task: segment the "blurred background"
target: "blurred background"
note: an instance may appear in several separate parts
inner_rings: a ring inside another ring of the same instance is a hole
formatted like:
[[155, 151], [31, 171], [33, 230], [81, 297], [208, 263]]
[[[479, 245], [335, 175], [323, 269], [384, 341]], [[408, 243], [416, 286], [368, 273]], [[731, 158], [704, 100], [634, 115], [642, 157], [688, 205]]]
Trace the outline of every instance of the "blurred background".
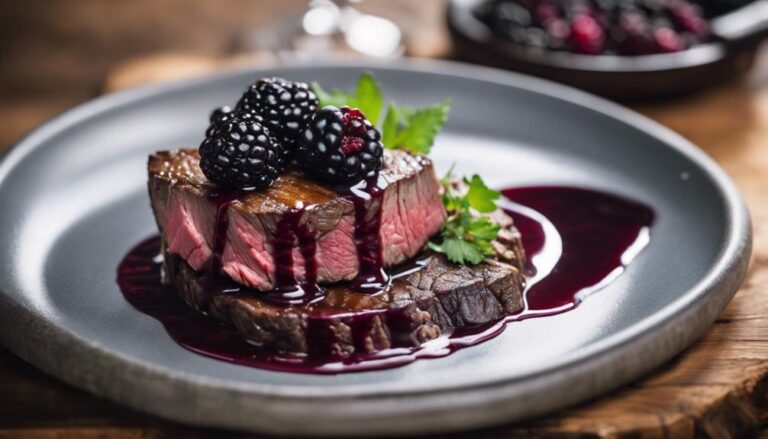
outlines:
[[516, 70], [571, 84], [634, 105], [642, 111], [654, 113], [653, 102], [690, 102], [691, 93], [711, 92], [731, 83], [731, 96], [744, 96], [743, 84], [761, 83], [759, 47], [768, 27], [768, 8], [764, 0], [376, 0], [353, 1], [307, 0], [226, 0], [136, 0], [128, 2], [103, 0], [31, 0], [0, 2], [0, 147], [6, 146], [50, 116], [104, 92], [155, 81], [202, 75], [221, 69], [319, 59], [367, 57], [390, 59], [405, 56], [455, 59]]
[[[302, 21], [309, 5], [307, 0], [232, 0], [220, 1], [198, 0], [60, 0], [38, 0], [20, 1], [6, 0], [0, 3], [0, 149], [52, 115], [92, 98], [105, 91], [155, 80], [203, 74], [216, 69], [248, 65], [267, 65], [292, 56], [278, 55], [299, 47], [322, 58], [338, 47], [303, 32]], [[408, 33], [408, 52], [417, 56], [439, 56], [444, 52], [443, 21], [445, 3], [440, 0], [373, 0], [354, 5], [361, 11], [394, 20], [397, 26], [388, 21], [361, 22], [362, 27], [373, 30], [375, 40], [394, 29], [389, 41], [397, 40], [391, 56], [403, 55], [399, 41], [400, 29]], [[329, 7], [331, 18], [324, 8], [309, 24], [313, 32], [337, 34], [333, 27], [339, 7], [330, 2], [320, 2]], [[375, 53], [386, 52], [387, 47], [368, 48]]]

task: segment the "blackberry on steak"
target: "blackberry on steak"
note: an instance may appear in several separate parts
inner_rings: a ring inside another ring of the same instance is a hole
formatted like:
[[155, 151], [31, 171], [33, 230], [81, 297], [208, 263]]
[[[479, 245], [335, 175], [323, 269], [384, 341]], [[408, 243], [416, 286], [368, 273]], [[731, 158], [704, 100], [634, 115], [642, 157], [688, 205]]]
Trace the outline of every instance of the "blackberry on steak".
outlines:
[[205, 133], [207, 138], [208, 137], [212, 136], [214, 132], [217, 128], [237, 114], [242, 119], [253, 119], [263, 124], [263, 121], [261, 117], [248, 112], [238, 112], [233, 110], [228, 106], [223, 106], [214, 110], [211, 114], [209, 118], [210, 123]]
[[266, 126], [283, 146], [283, 157], [284, 165], [288, 165], [300, 134], [317, 110], [318, 102], [316, 95], [306, 83], [288, 81], [283, 78], [263, 78], [248, 88], [236, 105], [236, 111], [261, 116]]
[[299, 148], [297, 152], [297, 159], [305, 171], [316, 178], [335, 183], [351, 183], [373, 175], [382, 167], [383, 147], [378, 130], [371, 124], [360, 110], [347, 107], [326, 106], [317, 112], [314, 118], [304, 130], [299, 140]]
[[282, 146], [271, 135], [268, 129], [257, 120], [248, 115], [230, 114], [226, 120], [221, 120], [203, 141], [199, 147], [201, 169], [208, 179], [225, 188], [237, 190], [251, 190], [269, 186], [278, 176], [281, 170], [279, 157], [282, 151]]

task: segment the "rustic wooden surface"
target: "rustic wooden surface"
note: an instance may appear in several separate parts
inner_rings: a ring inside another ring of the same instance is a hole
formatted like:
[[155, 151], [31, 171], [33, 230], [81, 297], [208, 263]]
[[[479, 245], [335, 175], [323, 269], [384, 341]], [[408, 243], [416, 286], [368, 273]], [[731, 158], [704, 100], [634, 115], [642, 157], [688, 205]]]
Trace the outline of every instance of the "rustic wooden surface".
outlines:
[[[507, 426], [455, 437], [505, 438], [518, 437], [714, 437], [768, 437], [768, 391], [768, 55], [763, 56], [752, 78], [700, 94], [673, 101], [632, 106], [684, 135], [705, 149], [732, 175], [751, 208], [755, 235], [753, 264], [747, 282], [707, 335], [689, 350], [640, 381], [584, 405], [523, 424]], [[35, 0], [27, 0], [23, 14], [8, 2], [0, 2], [0, 121], [0, 149], [23, 132], [61, 110], [88, 98], [104, 87], [113, 89], [147, 81], [197, 74], [243, 62], [243, 58], [221, 57], [227, 36], [205, 28], [190, 39], [183, 26], [211, 21], [232, 30], [249, 24], [241, 18], [228, 16], [205, 1], [185, 0], [182, 16], [165, 20], [152, 15], [179, 8], [180, 0], [160, 7], [152, 0], [118, 3], [111, 13], [121, 17], [117, 26], [103, 23], [104, 2], [85, 0], [66, 2], [67, 7]], [[83, 437], [87, 438], [250, 437], [238, 434], [189, 428], [138, 413], [87, 394], [47, 376], [0, 348], [0, 438], [12, 437], [37, 438]], [[255, 22], [302, 5], [302, 1], [284, 1], [266, 11], [253, 6], [263, 2], [233, 1], [252, 12]], [[438, 31], [419, 39], [432, 42], [413, 49], [420, 54], [437, 54], [446, 46]], [[142, 40], [136, 28], [147, 21], [163, 24], [163, 38]], [[412, 23], [432, 22], [441, 2], [437, 0], [415, 9], [427, 18], [409, 17]], [[126, 60], [137, 53], [171, 48], [176, 51]], [[42, 26], [49, 34], [41, 36], [31, 30]], [[409, 2], [403, 11], [412, 16]], [[46, 68], [52, 61], [59, 69]]]

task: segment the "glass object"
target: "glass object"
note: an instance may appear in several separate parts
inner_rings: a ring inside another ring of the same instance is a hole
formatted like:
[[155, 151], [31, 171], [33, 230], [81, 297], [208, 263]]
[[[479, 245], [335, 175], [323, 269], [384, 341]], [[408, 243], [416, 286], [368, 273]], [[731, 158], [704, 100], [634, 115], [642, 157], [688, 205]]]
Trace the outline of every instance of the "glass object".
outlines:
[[271, 26], [248, 32], [239, 39], [236, 49], [262, 55], [266, 52], [282, 61], [291, 60], [314, 60], [332, 57], [353, 57], [394, 58], [402, 56], [405, 51], [403, 34], [399, 26], [392, 21], [383, 17], [367, 14], [353, 6], [361, 0], [310, 0], [307, 9], [300, 15], [278, 20]]

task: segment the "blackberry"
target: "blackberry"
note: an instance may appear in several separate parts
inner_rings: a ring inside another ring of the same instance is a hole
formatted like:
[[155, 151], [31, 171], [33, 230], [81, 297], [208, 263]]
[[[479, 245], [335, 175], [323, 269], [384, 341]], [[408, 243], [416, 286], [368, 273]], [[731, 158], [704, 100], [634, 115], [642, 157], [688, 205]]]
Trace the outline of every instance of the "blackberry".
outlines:
[[347, 107], [326, 106], [317, 112], [314, 118], [304, 130], [300, 138], [297, 158], [305, 172], [317, 178], [336, 183], [351, 183], [373, 175], [382, 167], [383, 147], [380, 141], [380, 133], [366, 118], [360, 110]]
[[205, 133], [207, 137], [211, 137], [217, 128], [237, 114], [240, 119], [253, 119], [261, 123], [263, 122], [261, 117], [248, 112], [240, 112], [234, 111], [228, 106], [223, 106], [214, 110], [211, 114], [209, 118], [210, 123]]
[[271, 135], [268, 129], [249, 115], [230, 114], [227, 120], [222, 120], [202, 142], [199, 149], [201, 169], [208, 179], [225, 188], [237, 190], [251, 190], [269, 186], [277, 177], [281, 170], [279, 158], [281, 146]]
[[285, 167], [289, 164], [298, 139], [303, 129], [316, 112], [318, 105], [317, 97], [308, 85], [302, 82], [293, 82], [280, 78], [262, 78], [256, 83], [250, 86], [243, 95], [236, 106], [236, 111], [261, 116], [266, 126], [283, 146], [283, 154], [281, 158]]
[[210, 123], [205, 133], [206, 137], [211, 137], [217, 128], [222, 124], [230, 119], [232, 115], [232, 111], [230, 107], [226, 106], [222, 106], [222, 107], [215, 109], [211, 114], [209, 118]]

